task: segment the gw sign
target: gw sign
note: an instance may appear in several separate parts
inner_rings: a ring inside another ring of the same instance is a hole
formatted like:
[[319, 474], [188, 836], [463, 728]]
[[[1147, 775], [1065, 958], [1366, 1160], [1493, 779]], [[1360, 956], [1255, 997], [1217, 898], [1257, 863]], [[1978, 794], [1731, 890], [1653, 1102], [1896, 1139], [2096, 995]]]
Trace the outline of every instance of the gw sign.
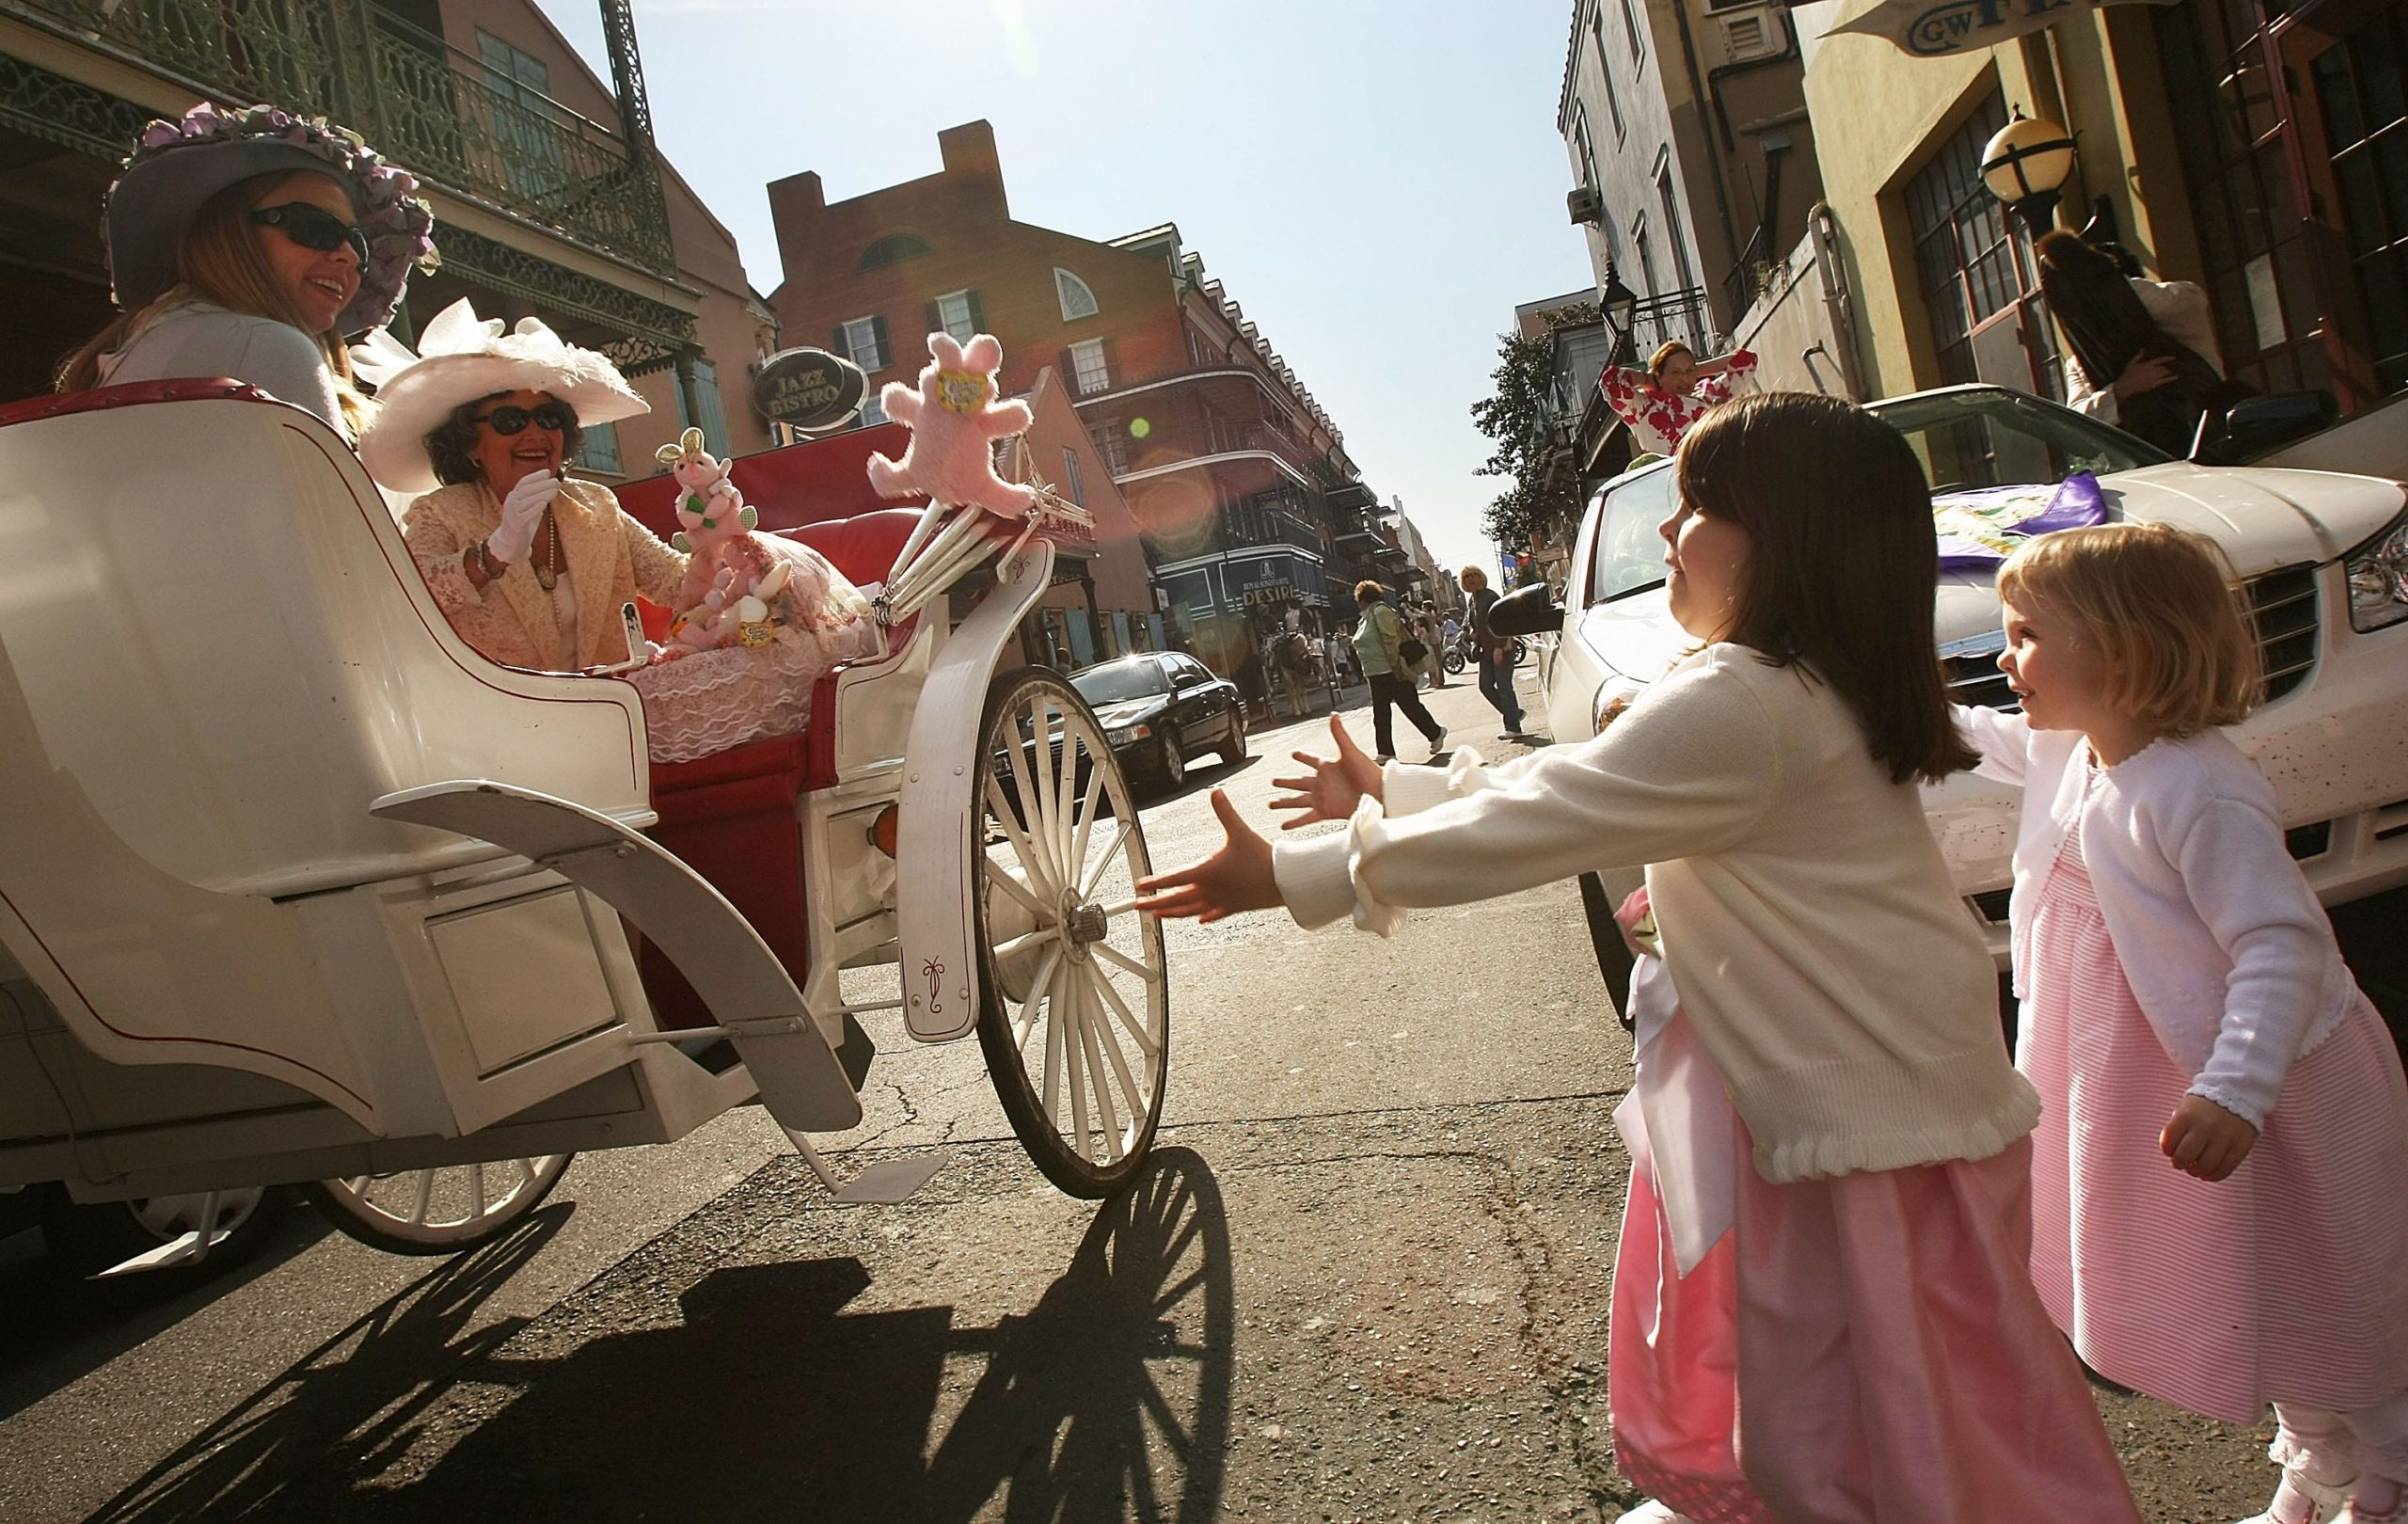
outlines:
[[864, 373], [848, 360], [824, 350], [795, 348], [780, 352], [763, 362], [753, 377], [752, 390], [755, 406], [765, 419], [805, 432], [830, 429], [845, 423], [858, 412], [867, 392]]

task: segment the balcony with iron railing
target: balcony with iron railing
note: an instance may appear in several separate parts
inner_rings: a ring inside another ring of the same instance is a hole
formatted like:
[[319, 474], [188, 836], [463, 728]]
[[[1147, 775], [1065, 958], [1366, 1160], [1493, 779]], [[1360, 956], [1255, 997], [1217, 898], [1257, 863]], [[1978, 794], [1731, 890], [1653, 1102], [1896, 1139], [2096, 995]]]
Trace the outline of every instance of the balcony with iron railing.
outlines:
[[1141, 437], [1133, 427], [1124, 433], [1113, 425], [1099, 425], [1097, 444], [1117, 482], [1124, 483], [1183, 468], [1200, 468], [1226, 462], [1269, 457], [1285, 474], [1306, 486], [1319, 486], [1326, 474], [1326, 461], [1308, 445], [1262, 420], [1203, 419], [1148, 423]]
[[178, 81], [228, 104], [268, 103], [355, 129], [388, 160], [467, 198], [656, 274], [674, 276], [675, 259], [660, 182], [645, 151], [632, 149], [626, 136], [514, 80], [502, 80], [479, 60], [366, 0], [0, 0], [0, 11]]

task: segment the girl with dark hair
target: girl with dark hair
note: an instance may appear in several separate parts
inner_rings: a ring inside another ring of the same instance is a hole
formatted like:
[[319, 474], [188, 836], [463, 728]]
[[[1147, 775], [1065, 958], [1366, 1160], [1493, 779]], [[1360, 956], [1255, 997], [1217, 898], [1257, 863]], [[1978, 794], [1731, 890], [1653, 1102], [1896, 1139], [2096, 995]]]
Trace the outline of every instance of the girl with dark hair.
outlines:
[[2180, 456], [2191, 453], [2202, 414], [2248, 393], [2248, 388], [2223, 379], [2205, 294], [2194, 284], [2155, 282], [2127, 275], [2115, 256], [2063, 230], [2044, 234], [2035, 246], [2043, 294], [2068, 343], [2066, 371], [2069, 405]]
[[[1312, 758], [1273, 803], [1296, 824], [1344, 819], [1346, 831], [1274, 848], [1214, 792], [1228, 844], [1199, 865], [1143, 881], [1142, 910], [1207, 920], [1280, 904], [1308, 929], [1344, 918], [1385, 935], [1409, 907], [1467, 903], [1588, 871], [1644, 864], [1656, 942], [1672, 986], [1649, 1020], [1688, 1047], [1676, 1094], [1649, 1073], [1661, 1049], [1643, 1047], [1631, 1191], [1617, 1262], [1609, 1366], [1618, 1461], [1658, 1498], [1625, 1519], [2136, 1523], [2138, 1516], [2083, 1376], [2030, 1280], [2031, 1134], [2040, 1106], [1998, 1040], [1993, 971], [1925, 819], [1917, 784], [1970, 767], [1931, 645], [1939, 556], [1925, 478], [1905, 438], [1869, 414], [1832, 398], [1778, 393], [1737, 401], [1700, 423], [1681, 452], [1679, 509], [1666, 524], [1671, 612], [1700, 643], [1597, 737], [1488, 769], [1466, 748], [1444, 770], [1374, 765], [1337, 723], [1337, 755]], [[1665, 1198], [1681, 1203], [1684, 1241], [1710, 1246], [1700, 1262], [1675, 1255]]]

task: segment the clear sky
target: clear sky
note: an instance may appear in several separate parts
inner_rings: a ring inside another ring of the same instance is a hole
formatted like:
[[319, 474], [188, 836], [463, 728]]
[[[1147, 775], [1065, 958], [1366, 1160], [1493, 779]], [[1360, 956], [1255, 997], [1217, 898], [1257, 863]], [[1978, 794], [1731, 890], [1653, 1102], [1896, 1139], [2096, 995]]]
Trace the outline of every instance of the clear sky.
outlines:
[[[1592, 281], [1580, 234], [1564, 214], [1571, 171], [1554, 126], [1572, 0], [636, 0], [635, 15], [657, 135], [664, 151], [737, 239], [752, 283], [766, 294], [781, 281], [764, 186], [772, 179], [816, 169], [832, 202], [938, 170], [937, 131], [979, 117], [992, 121], [1015, 217], [1098, 240], [1172, 221], [1343, 432], [1350, 453], [1383, 500], [1399, 497], [1442, 564], [1494, 563], [1480, 516], [1498, 484], [1474, 473], [1490, 447], [1470, 420], [1517, 303], [1587, 287]], [[596, 7], [588, 0], [538, 0], [547, 14], [609, 81]]]

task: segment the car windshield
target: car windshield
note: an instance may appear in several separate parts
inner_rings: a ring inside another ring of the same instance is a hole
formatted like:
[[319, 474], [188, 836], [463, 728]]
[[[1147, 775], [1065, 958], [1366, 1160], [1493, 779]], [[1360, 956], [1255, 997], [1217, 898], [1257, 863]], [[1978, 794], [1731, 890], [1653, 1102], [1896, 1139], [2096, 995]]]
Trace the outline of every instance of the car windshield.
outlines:
[[1098, 666], [1073, 675], [1070, 683], [1090, 706], [1101, 706], [1164, 694], [1168, 687], [1159, 663], [1143, 659]]
[[[2162, 463], [2169, 458], [2144, 441], [2062, 407], [2013, 390], [1980, 389], [1872, 404], [1870, 409], [1902, 433], [1915, 451], [1934, 493], [2022, 484], [2052, 484], [2077, 469], [2102, 475]], [[1633, 475], [1608, 488], [1591, 564], [1589, 603], [1608, 602], [1664, 583], [1666, 573], [1660, 527], [1677, 506], [1677, 468], [1669, 463]]]
[[2005, 485], [2053, 484], [2078, 469], [2102, 475], [2164, 462], [2168, 458], [2146, 442], [2065, 408], [2013, 390], [1986, 389], [1873, 404], [1870, 410], [1900, 431], [1916, 452], [1935, 494]]

